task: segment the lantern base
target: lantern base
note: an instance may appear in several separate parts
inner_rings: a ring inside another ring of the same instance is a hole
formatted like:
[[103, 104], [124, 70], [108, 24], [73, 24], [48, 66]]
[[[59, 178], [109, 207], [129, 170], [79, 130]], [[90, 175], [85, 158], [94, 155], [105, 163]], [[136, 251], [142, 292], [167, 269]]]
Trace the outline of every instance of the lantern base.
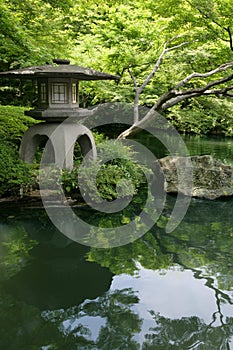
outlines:
[[22, 139], [19, 152], [20, 158], [27, 163], [33, 163], [37, 149], [46, 143], [43, 155], [41, 160], [42, 164], [53, 164], [57, 167], [63, 169], [73, 169], [74, 148], [76, 140], [79, 143], [83, 156], [87, 156], [96, 159], [97, 155], [95, 143], [92, 133], [88, 128], [75, 122], [69, 122], [57, 123], [43, 123], [35, 124], [26, 131]]

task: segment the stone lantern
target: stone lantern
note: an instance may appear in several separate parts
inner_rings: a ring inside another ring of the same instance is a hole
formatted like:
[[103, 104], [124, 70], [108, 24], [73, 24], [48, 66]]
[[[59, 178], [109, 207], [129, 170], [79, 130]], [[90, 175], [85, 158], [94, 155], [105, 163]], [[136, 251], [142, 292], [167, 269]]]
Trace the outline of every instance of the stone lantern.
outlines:
[[37, 147], [44, 141], [48, 141], [46, 149], [47, 151], [46, 158], [47, 162], [52, 163], [61, 168], [67, 168], [72, 169], [73, 165], [73, 152], [76, 140], [80, 145], [81, 151], [85, 156], [89, 151], [95, 159], [96, 155], [96, 149], [94, 140], [91, 131], [87, 128], [79, 123], [80, 119], [90, 114], [90, 110], [79, 107], [79, 81], [98, 80], [120, 80], [117, 76], [70, 64], [68, 60], [54, 59], [52, 65], [49, 64], [4, 72], [0, 72], [0, 78], [21, 79], [31, 79], [36, 85], [38, 93], [38, 102], [36, 108], [25, 112], [25, 114], [37, 119], [45, 121], [34, 125], [27, 130], [22, 139], [19, 152], [22, 160], [29, 163], [33, 162]]

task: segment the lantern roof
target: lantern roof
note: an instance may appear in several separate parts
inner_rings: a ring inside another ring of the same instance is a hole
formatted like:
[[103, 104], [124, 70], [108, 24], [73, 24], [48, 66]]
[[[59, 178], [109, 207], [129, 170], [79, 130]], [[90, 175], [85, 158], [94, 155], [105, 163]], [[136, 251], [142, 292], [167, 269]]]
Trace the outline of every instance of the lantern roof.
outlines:
[[54, 59], [52, 64], [48, 64], [39, 66], [35, 66], [3, 72], [0, 72], [0, 78], [3, 77], [15, 79], [23, 79], [48, 78], [58, 77], [63, 78], [75, 78], [79, 80], [118, 80], [121, 78], [118, 76], [94, 70], [93, 69], [75, 65], [71, 65], [69, 60]]

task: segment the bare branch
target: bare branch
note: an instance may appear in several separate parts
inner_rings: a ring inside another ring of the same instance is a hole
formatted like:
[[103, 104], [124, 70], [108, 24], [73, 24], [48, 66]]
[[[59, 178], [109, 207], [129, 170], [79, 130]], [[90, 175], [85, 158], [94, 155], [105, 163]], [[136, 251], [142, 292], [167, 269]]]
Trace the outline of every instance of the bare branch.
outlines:
[[165, 43], [161, 54], [160, 55], [152, 71], [144, 81], [142, 85], [139, 88], [139, 94], [141, 93], [146, 86], [151, 80], [157, 71], [162, 62], [163, 59], [166, 54], [167, 53], [171, 51], [179, 48], [185, 45], [187, 45], [191, 43], [189, 42], [184, 42], [180, 44], [173, 46], [169, 48], [167, 48], [167, 44], [173, 40], [176, 38], [174, 38], [169, 41]]
[[229, 62], [224, 64], [223, 64], [215, 69], [210, 71], [206, 73], [199, 73], [195, 72], [191, 74], [187, 77], [179, 82], [175, 87], [175, 89], [177, 89], [186, 84], [192, 79], [195, 78], [204, 78], [209, 77], [217, 73], [225, 70], [231, 67], [233, 67], [233, 62]]
[[179, 48], [185, 45], [189, 44], [189, 42], [183, 42], [177, 45], [167, 48], [168, 43], [169, 43], [182, 36], [175, 36], [177, 37], [173, 38], [164, 44], [163, 49], [152, 71], [151, 72], [143, 82], [140, 86], [138, 86], [135, 78], [132, 73], [130, 69], [128, 69], [128, 71], [132, 80], [134, 84], [135, 91], [134, 108], [134, 123], [138, 123], [139, 121], [139, 103], [140, 95], [144, 89], [148, 84], [151, 80], [159, 68], [166, 53]]
[[[187, 99], [204, 95], [211, 95], [229, 97], [233, 97], [232, 93], [229, 92], [233, 90], [233, 86], [225, 86], [221, 88], [214, 88], [233, 80], [233, 74], [229, 74], [217, 79], [208, 82], [203, 86], [200, 85], [194, 88], [188, 88], [184, 91], [179, 89], [187, 84], [187, 83], [196, 78], [204, 79], [208, 78], [233, 67], [233, 62], [228, 62], [219, 66], [216, 68], [205, 73], [194, 72], [176, 84], [174, 88], [168, 91], [162, 95], [143, 118], [139, 121], [139, 98], [143, 90], [152, 79], [159, 68], [165, 55], [169, 52], [190, 43], [186, 42], [169, 47], [168, 44], [176, 38], [174, 38], [164, 44], [162, 51], [153, 69], [140, 86], [138, 86], [135, 78], [129, 68], [128, 71], [133, 81], [135, 90], [134, 109], [134, 121], [133, 125], [118, 136], [119, 139], [127, 137], [136, 133], [145, 127], [156, 116], [156, 112], [159, 113]], [[230, 28], [229, 29], [229, 35], [231, 35]]]
[[233, 80], [233, 74], [231, 74], [221, 79], [218, 79], [207, 84], [203, 87], [199, 88], [195, 88], [181, 91], [173, 90], [171, 91], [176, 95], [184, 95], [192, 93], [199, 93], [203, 94], [204, 92], [208, 90], [212, 87], [215, 86], [220, 85], [229, 81]]
[[233, 90], [233, 86], [228, 86], [230, 87], [225, 87], [221, 89], [218, 89], [208, 90], [204, 92], [204, 95], [217, 95], [221, 96], [232, 97], [232, 94], [229, 93], [229, 91]]
[[[198, 88], [189, 89], [180, 91], [175, 88], [162, 95], [152, 108], [159, 111], [159, 110], [163, 111], [169, 108], [183, 100], [188, 98], [202, 95], [207, 94], [206, 92], [211, 88], [215, 86], [220, 85], [229, 81], [233, 80], [233, 73], [227, 76], [216, 80], [209, 83], [202, 87]], [[175, 86], [178, 87], [183, 85], [194, 77], [200, 77], [205, 78], [224, 70], [232, 66], [233, 66], [233, 61], [222, 65], [211, 71], [203, 74], [199, 73], [193, 73]], [[227, 87], [224, 88], [227, 89]]]
[[[204, 95], [211, 95], [229, 97], [233, 97], [232, 93], [229, 92], [233, 90], [233, 85], [225, 86], [216, 90], [215, 87], [223, 84], [233, 80], [233, 74], [215, 80], [205, 84], [204, 86], [195, 88], [191, 88], [186, 90], [179, 90], [178, 88], [188, 83], [191, 79], [196, 78], [202, 78], [204, 79], [226, 70], [233, 67], [233, 62], [229, 62], [224, 64], [223, 64], [211, 71], [204, 73], [193, 73], [178, 83], [175, 88], [170, 90], [162, 95], [154, 105], [148, 112], [141, 120], [134, 120], [134, 124], [120, 135], [119, 134], [119, 138], [124, 138], [128, 136], [136, 133], [149, 124], [156, 114], [156, 112], [161, 112], [187, 99]], [[135, 99], [136, 103], [134, 107], [138, 107], [139, 99], [139, 93]], [[163, 51], [166, 50], [166, 46]]]
[[203, 95], [213, 95], [218, 96], [233, 97], [233, 94], [230, 94], [229, 91], [232, 90], [233, 90], [233, 86], [228, 86], [230, 87], [225, 87], [221, 89], [213, 89], [211, 90], [207, 89], [204, 91], [199, 90], [197, 89], [189, 90], [189, 93], [181, 94], [181, 92], [178, 93], [181, 95], [178, 95], [175, 97], [169, 100], [165, 103], [162, 105], [161, 110], [163, 111], [177, 104], [186, 99], [192, 98], [193, 97], [197, 97]]
[[161, 111], [163, 111], [169, 108], [170, 108], [175, 105], [186, 99], [199, 96], [201, 95], [201, 93], [197, 94], [199, 93], [190, 93], [190, 94], [178, 96], [171, 99], [164, 103], [161, 107]]

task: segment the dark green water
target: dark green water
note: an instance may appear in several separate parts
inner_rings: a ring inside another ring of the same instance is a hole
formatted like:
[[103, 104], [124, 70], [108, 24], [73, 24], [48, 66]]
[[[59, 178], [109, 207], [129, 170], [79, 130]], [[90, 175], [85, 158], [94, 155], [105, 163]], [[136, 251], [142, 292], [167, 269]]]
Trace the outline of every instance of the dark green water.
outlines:
[[[151, 349], [156, 350], [228, 350], [233, 348], [233, 199], [210, 201], [193, 199], [185, 218], [176, 230], [169, 234], [165, 232], [163, 219], [149, 232], [141, 238], [129, 245], [110, 249], [99, 249], [82, 246], [69, 240], [55, 229], [42, 208], [0, 207], [0, 349], [9, 350], [55, 350], [103, 350]], [[207, 139], [195, 144], [195, 139], [189, 138], [187, 145], [193, 153], [207, 154], [207, 149], [217, 152], [219, 159], [231, 158], [233, 143]], [[169, 196], [166, 207], [167, 212], [173, 207], [175, 198]]]
[[[208, 154], [229, 164], [233, 164], [233, 143], [232, 138], [227, 137], [215, 136], [210, 137], [206, 136], [197, 136], [183, 135], [182, 138], [186, 144], [187, 150], [187, 155], [204, 155]], [[159, 158], [169, 154], [166, 148], [162, 145], [158, 139], [156, 139], [151, 135], [143, 131], [136, 137], [136, 140], [142, 143], [148, 148]], [[176, 149], [176, 144], [173, 144], [171, 140], [169, 140], [174, 150]], [[165, 138], [170, 139], [169, 133]], [[177, 142], [176, 138], [174, 142]], [[173, 154], [176, 154], [175, 150]]]
[[198, 136], [200, 137], [194, 136], [185, 136], [183, 138], [191, 155], [199, 155], [210, 154], [214, 157], [224, 161], [230, 164], [233, 164], [233, 143], [231, 138], [227, 138], [216, 136], [217, 137]]

